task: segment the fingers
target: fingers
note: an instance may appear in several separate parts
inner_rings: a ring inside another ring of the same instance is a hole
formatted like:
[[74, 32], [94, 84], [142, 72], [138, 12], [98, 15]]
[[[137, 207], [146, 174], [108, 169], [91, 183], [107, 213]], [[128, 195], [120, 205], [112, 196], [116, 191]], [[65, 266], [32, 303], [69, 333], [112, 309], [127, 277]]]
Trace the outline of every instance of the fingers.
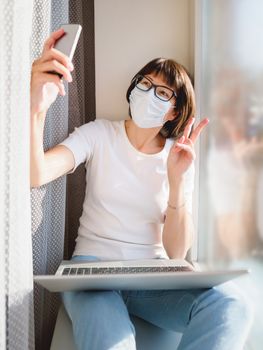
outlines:
[[45, 42], [43, 50], [42, 55], [38, 60], [34, 61], [34, 69], [41, 72], [46, 73], [58, 74], [60, 77], [64, 77], [65, 81], [72, 82], [72, 77], [70, 72], [74, 69], [73, 65], [68, 56], [67, 56], [58, 50], [53, 47], [55, 43], [60, 37], [64, 35], [65, 31], [61, 28], [51, 34], [51, 35]]
[[44, 83], [42, 84], [49, 83], [54, 83], [57, 87], [61, 96], [65, 96], [65, 94], [66, 94], [64, 85], [61, 79], [56, 75], [54, 75], [46, 73], [42, 73], [39, 78], [39, 82]]
[[174, 151], [176, 152], [180, 152], [182, 150], [186, 152], [190, 155], [193, 160], [197, 157], [196, 156], [193, 146], [193, 145], [191, 141], [189, 141], [189, 144], [183, 143], [179, 143], [178, 141], [175, 145]]
[[54, 45], [57, 40], [65, 34], [64, 29], [60, 28], [60, 29], [52, 33], [51, 34], [49, 38], [45, 41], [42, 53], [42, 55], [47, 51], [51, 49]]
[[193, 118], [190, 118], [184, 130], [184, 134], [185, 138], [189, 138], [189, 137], [191, 130], [192, 127], [195, 121], [195, 118], [191, 117]]
[[190, 135], [190, 139], [194, 144], [196, 140], [199, 136], [202, 131], [209, 122], [209, 120], [210, 119], [207, 118], [203, 119], [193, 131], [191, 137]]
[[191, 129], [194, 123], [195, 119], [196, 118], [190, 118], [185, 128], [183, 136], [182, 136], [174, 143], [172, 152], [173, 151], [174, 153], [178, 153], [182, 151], [185, 151], [192, 160], [195, 160], [196, 156], [194, 148], [194, 143], [200, 134], [201, 132], [208, 123], [209, 121], [207, 118], [203, 119], [193, 131], [191, 136], [189, 138], [190, 132], [191, 134]]
[[41, 68], [40, 68], [43, 73], [47, 73], [52, 72], [58, 73], [63, 76], [66, 81], [71, 82], [72, 82], [72, 76], [68, 69], [63, 65], [57, 61], [55, 60], [51, 60], [53, 61], [44, 62], [46, 63], [41, 64]]
[[180, 138], [175, 141], [172, 147], [174, 152], [177, 152], [181, 149], [177, 149], [176, 147], [177, 143], [184, 143], [185, 139], [185, 137], [183, 134]]
[[177, 142], [179, 143], [183, 143], [185, 141], [185, 137], [183, 134], [178, 140]]
[[45, 53], [41, 58], [40, 61], [45, 62], [49, 61], [53, 59], [57, 60], [59, 62], [69, 69], [71, 72], [74, 68], [74, 67], [68, 56], [64, 54], [58, 50], [54, 48], [52, 48], [46, 52]]

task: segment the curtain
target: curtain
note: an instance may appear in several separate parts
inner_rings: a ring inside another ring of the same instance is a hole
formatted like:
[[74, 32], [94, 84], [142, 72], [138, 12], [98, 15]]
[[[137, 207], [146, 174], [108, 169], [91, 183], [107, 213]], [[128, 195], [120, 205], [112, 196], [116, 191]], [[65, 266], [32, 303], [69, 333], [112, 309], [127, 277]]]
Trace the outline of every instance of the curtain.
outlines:
[[[33, 259], [34, 274], [53, 274], [56, 270], [63, 257], [64, 241], [65, 218], [66, 179], [65, 176], [45, 185], [31, 190], [32, 225]], [[34, 4], [32, 38], [32, 60], [36, 59], [41, 54], [44, 42], [51, 32], [59, 28], [61, 24], [68, 23], [68, 0], [35, 0]], [[57, 294], [53, 294], [40, 287], [35, 284], [34, 294], [35, 328], [36, 349], [49, 349], [53, 330], [55, 324], [57, 312], [59, 304], [59, 298]], [[54, 146], [63, 140], [67, 137], [68, 123], [68, 94], [64, 97], [59, 96], [49, 109], [46, 120], [44, 134], [44, 149], [46, 150]], [[67, 83], [64, 84], [67, 90]]]
[[[74, 57], [73, 62], [75, 68], [73, 72], [73, 82], [67, 88], [67, 95], [63, 97], [59, 96], [48, 112], [45, 126], [44, 141], [45, 150], [51, 148], [66, 138], [74, 128], [95, 118], [95, 80], [94, 57], [94, 19], [93, 1], [44, 0], [34, 2], [32, 49], [33, 59], [40, 56], [44, 40], [49, 36], [49, 32], [58, 29], [62, 23], [78, 23], [82, 25], [83, 29]], [[53, 274], [64, 257], [69, 259], [74, 248], [85, 191], [85, 169], [83, 164], [74, 174], [68, 176], [67, 181], [65, 176], [37, 189], [33, 189], [31, 194], [34, 274]], [[35, 329], [36, 349], [49, 350], [60, 300], [59, 295], [51, 293], [35, 285]]]
[[34, 348], [33, 303], [32, 247], [30, 221], [29, 145], [30, 133], [30, 94], [30, 43], [32, 12], [32, 1], [28, 0], [19, 1], [9, 0], [1, 0], [0, 5], [0, 132], [0, 162], [1, 166], [0, 177], [0, 350], [26, 350]]
[[[94, 30], [94, 0], [82, 0], [84, 1], [75, 0], [69, 2], [69, 17], [70, 23], [78, 23], [82, 25], [82, 34], [75, 53], [73, 61], [74, 62], [73, 81], [69, 86], [69, 132], [73, 132], [74, 128], [95, 119], [96, 115], [95, 92], [95, 63]], [[71, 257], [75, 244], [75, 240], [79, 224], [79, 218], [81, 215], [85, 192], [85, 168], [83, 163], [74, 173], [68, 176], [67, 181], [66, 221], [65, 234], [65, 258], [68, 259]]]

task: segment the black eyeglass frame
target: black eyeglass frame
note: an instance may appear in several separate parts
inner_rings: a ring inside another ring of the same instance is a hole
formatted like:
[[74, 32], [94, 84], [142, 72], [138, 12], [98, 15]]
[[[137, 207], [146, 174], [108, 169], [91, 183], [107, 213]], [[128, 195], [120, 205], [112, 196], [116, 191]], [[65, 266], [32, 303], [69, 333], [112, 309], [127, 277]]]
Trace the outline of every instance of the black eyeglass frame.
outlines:
[[[150, 79], [143, 75], [137, 75], [134, 79], [134, 83], [137, 88], [142, 91], [150, 91], [153, 87], [154, 89], [154, 95], [159, 99], [165, 102], [167, 102], [171, 100], [174, 96], [176, 99], [177, 95], [176, 92], [170, 88], [166, 86], [162, 85], [157, 85], [153, 83]], [[173, 93], [171, 97], [168, 100], [160, 98], [156, 93], [156, 90], [158, 87], [167, 89]], [[147, 89], [141, 89], [138, 85], [142, 79], [146, 79], [152, 85]]]

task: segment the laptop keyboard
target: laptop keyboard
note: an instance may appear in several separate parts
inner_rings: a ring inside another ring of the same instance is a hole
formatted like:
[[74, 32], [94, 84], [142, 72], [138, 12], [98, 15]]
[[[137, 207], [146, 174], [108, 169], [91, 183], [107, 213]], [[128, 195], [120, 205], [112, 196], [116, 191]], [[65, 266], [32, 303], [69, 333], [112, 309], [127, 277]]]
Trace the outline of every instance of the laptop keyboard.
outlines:
[[182, 272], [193, 271], [192, 269], [186, 266], [162, 266], [158, 267], [107, 267], [77, 268], [73, 268], [75, 267], [69, 268], [67, 267], [62, 270], [62, 275], [72, 276], [70, 275], [107, 275], [130, 274], [151, 273], [156, 272], [160, 273], [177, 272]]

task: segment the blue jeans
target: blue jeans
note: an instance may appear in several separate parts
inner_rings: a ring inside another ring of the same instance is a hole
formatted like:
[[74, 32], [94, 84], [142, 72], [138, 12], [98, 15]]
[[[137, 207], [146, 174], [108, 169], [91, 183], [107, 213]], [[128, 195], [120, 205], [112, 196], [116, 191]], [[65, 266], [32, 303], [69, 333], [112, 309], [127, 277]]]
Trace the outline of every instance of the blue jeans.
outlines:
[[[137, 316], [161, 328], [182, 333], [182, 337], [178, 349], [183, 350], [242, 350], [252, 322], [252, 311], [250, 305], [237, 289], [233, 283], [228, 282], [216, 287], [204, 290], [160, 290], [120, 291], [92, 291], [66, 292], [62, 293], [62, 298], [68, 314], [72, 322], [74, 338], [78, 350], [136, 350], [134, 327], [130, 319], [129, 314]], [[72, 259], [77, 260], [96, 260], [96, 257], [90, 257], [79, 256]]]

